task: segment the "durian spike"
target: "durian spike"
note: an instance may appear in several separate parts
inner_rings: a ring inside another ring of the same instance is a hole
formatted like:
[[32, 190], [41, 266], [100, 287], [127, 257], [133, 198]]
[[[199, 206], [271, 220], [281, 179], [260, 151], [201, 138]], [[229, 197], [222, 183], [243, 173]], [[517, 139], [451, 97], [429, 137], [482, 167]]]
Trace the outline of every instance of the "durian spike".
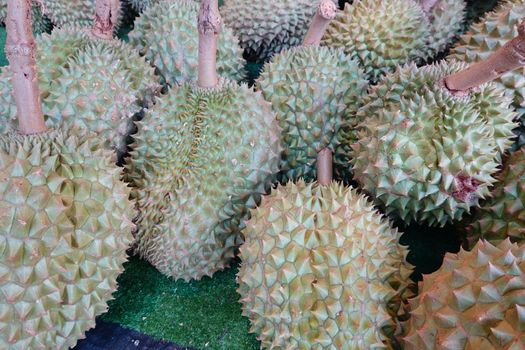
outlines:
[[335, 4], [332, 0], [321, 0], [318, 7], [317, 11], [312, 21], [303, 41], [303, 46], [310, 45], [319, 45], [322, 38], [331, 20], [334, 19], [337, 13], [337, 8]]
[[5, 52], [8, 59], [13, 74], [12, 81], [19, 123], [19, 132], [23, 134], [32, 134], [44, 132], [46, 131], [43, 115], [38, 84], [36, 62], [36, 43], [33, 36], [31, 19], [32, 13], [32, 0], [9, 0], [7, 6], [7, 17], [5, 22], [7, 29], [7, 36], [5, 48]]
[[419, 3], [424, 12], [428, 15], [441, 0], [420, 0]]
[[216, 86], [218, 81], [216, 66], [217, 39], [221, 26], [221, 19], [218, 8], [218, 0], [202, 0], [198, 17], [199, 46], [198, 51], [198, 86], [204, 88], [212, 88]]
[[328, 148], [324, 148], [318, 152], [317, 157], [317, 180], [320, 185], [328, 185], [332, 182], [333, 176], [333, 168], [332, 161], [333, 163], [332, 151]]
[[505, 73], [525, 65], [525, 20], [518, 26], [518, 35], [495, 52], [485, 60], [472, 64], [466, 69], [457, 73], [445, 77], [444, 82], [447, 89], [454, 93], [459, 93], [466, 92], [471, 89], [482, 84], [496, 79]]
[[91, 31], [92, 35], [102, 39], [109, 40], [113, 38], [114, 29], [117, 19], [120, 8], [120, 0], [96, 0], [95, 5], [95, 13], [94, 22]]

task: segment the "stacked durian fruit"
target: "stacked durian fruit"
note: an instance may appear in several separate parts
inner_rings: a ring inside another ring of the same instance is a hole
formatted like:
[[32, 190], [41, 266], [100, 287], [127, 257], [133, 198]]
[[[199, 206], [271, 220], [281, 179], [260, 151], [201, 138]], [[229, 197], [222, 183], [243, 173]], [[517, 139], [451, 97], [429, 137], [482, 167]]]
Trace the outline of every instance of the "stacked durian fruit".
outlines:
[[[354, 0], [339, 10], [333, 0], [257, 2], [225, 0], [219, 12], [218, 0], [128, 1], [138, 14], [127, 44], [113, 37], [122, 15], [120, 0], [7, 1], [8, 40], [6, 50], [11, 64], [0, 73], [0, 236], [2, 249], [0, 283], [0, 347], [10, 349], [64, 349], [76, 342], [106, 308], [129, 247], [171, 279], [196, 280], [227, 268], [236, 256], [242, 260], [237, 278], [243, 312], [265, 349], [525, 349], [525, 247], [520, 244], [524, 237], [525, 157], [517, 138], [523, 113], [522, 76], [525, 57], [524, 1], [506, 1], [464, 34], [447, 59], [430, 63], [449, 49], [463, 26], [466, 3], [460, 0]], [[400, 243], [401, 230], [414, 223], [424, 226], [457, 227], [463, 232], [465, 250], [444, 256], [443, 266], [416, 286], [407, 247]], [[265, 65], [252, 87], [246, 83], [245, 60]], [[44, 15], [56, 29], [33, 40]]]

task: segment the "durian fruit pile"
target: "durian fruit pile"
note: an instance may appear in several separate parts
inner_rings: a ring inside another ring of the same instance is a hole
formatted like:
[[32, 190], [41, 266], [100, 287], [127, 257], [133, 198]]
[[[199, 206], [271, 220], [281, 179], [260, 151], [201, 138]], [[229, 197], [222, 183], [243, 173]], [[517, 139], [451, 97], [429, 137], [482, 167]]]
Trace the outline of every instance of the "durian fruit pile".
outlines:
[[322, 44], [332, 47], [342, 48], [351, 57], [359, 61], [369, 79], [375, 83], [383, 74], [395, 70], [397, 66], [412, 61], [419, 63], [424, 61], [443, 51], [454, 37], [461, 29], [466, 5], [463, 0], [435, 0], [433, 5], [427, 8], [418, 1], [414, 0], [358, 0], [351, 4], [346, 3], [344, 8], [330, 25], [323, 39]]
[[[116, 151], [116, 155], [119, 162], [127, 154], [130, 134], [135, 131], [134, 121], [143, 108], [150, 105], [160, 88], [159, 79], [154, 73], [154, 69], [129, 45], [117, 39], [103, 39], [92, 36], [90, 29], [76, 28], [54, 29], [52, 34], [44, 34], [37, 38], [38, 78], [46, 124], [50, 126], [62, 123], [71, 126], [86, 128], [99, 134], [106, 142], [106, 147]], [[4, 67], [0, 72], [0, 132], [17, 129], [17, 124], [15, 102], [10, 88], [12, 73], [10, 69]]]
[[[199, 7], [198, 1], [190, 0], [164, 0], [146, 9], [135, 22], [134, 29], [129, 35], [129, 42], [155, 67], [166, 85], [173, 86], [189, 81], [194, 81], [197, 77], [198, 55], [198, 29], [195, 22]], [[241, 81], [244, 77], [244, 61], [242, 57], [242, 51], [238, 45], [238, 38], [228, 26], [223, 26], [218, 40], [217, 61], [217, 68], [220, 75], [234, 81]]]
[[[256, 93], [244, 84], [239, 85], [226, 77], [217, 78], [217, 68], [214, 57], [220, 23], [216, 1], [202, 0], [199, 18], [199, 47], [198, 66], [197, 83], [191, 81], [173, 88], [148, 111], [139, 126], [130, 161], [126, 166], [128, 179], [132, 184], [139, 212], [136, 222], [136, 251], [163, 273], [176, 279], [200, 279], [228, 266], [241, 240], [240, 231], [249, 209], [257, 206], [262, 195], [268, 192], [278, 167], [280, 151], [280, 129], [268, 102], [264, 100], [260, 92]], [[167, 3], [175, 11], [177, 6]]]
[[[52, 24], [50, 20], [43, 12], [42, 3], [36, 0], [32, 1], [32, 27], [34, 33], [41, 33], [50, 31], [52, 27]], [[0, 0], [0, 23], [5, 23], [6, 18], [7, 14], [7, 0]]]
[[129, 199], [129, 188], [119, 180], [120, 171], [110, 160], [110, 153], [104, 148], [99, 135], [65, 127], [46, 128], [39, 99], [34, 49], [21, 50], [34, 47], [31, 23], [31, 1], [9, 0], [7, 20], [7, 54], [12, 72], [11, 78], [19, 121], [19, 129], [0, 136], [0, 287], [0, 349], [68, 349], [84, 336], [84, 332], [95, 325], [95, 317], [107, 310], [107, 304], [117, 287], [116, 279], [123, 269], [122, 265], [127, 259], [126, 250], [131, 240], [133, 208]]
[[[456, 59], [468, 62], [476, 62], [485, 59], [495, 50], [503, 46], [506, 42], [514, 37], [518, 34], [518, 26], [525, 15], [525, 1], [519, 0], [508, 0], [502, 2], [495, 10], [486, 14], [482, 20], [472, 25], [467, 33], [461, 36], [460, 41], [453, 50], [450, 59]], [[521, 128], [517, 130], [518, 137], [516, 146], [519, 147], [525, 144], [525, 135], [524, 131], [525, 115], [525, 80], [523, 77], [525, 73], [525, 68], [521, 68], [507, 72], [493, 82], [505, 89], [505, 93], [512, 97], [514, 106], [521, 118]]]

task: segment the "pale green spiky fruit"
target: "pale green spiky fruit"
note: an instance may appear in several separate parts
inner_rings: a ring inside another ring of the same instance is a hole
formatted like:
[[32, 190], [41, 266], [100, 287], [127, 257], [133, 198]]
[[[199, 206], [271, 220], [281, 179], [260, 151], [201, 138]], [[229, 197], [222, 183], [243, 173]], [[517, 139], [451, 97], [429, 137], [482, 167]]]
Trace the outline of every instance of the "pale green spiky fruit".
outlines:
[[[345, 119], [352, 119], [360, 105], [362, 97], [365, 93], [368, 85], [365, 75], [358, 63], [345, 55], [342, 50], [313, 46], [306, 46], [287, 50], [273, 57], [270, 63], [265, 65], [257, 84], [265, 99], [271, 102], [282, 130], [283, 155], [280, 167], [280, 179], [284, 182], [301, 178], [316, 179], [316, 160], [318, 151], [327, 147], [333, 150], [339, 146], [337, 135]], [[343, 165], [343, 169], [349, 169], [348, 165]]]
[[466, 15], [466, 2], [463, 0], [439, 0], [427, 16], [430, 23], [430, 39], [427, 45], [432, 56], [442, 52], [451, 44], [456, 36], [460, 34]]
[[238, 36], [246, 58], [251, 61], [262, 62], [269, 59], [275, 54], [292, 47], [300, 45], [319, 4], [319, 0], [285, 0], [263, 1], [239, 0], [225, 0], [221, 10], [221, 14], [225, 24]]
[[[95, 15], [95, 0], [40, 0], [43, 6], [46, 14], [50, 19], [54, 25], [60, 28], [65, 27], [77, 26], [84, 27], [92, 27]], [[120, 24], [120, 20], [115, 23], [115, 30], [117, 30]]]
[[390, 225], [365, 197], [354, 190], [335, 182], [325, 186], [301, 181], [278, 187], [254, 210], [243, 232], [246, 240], [239, 250], [242, 261], [237, 277], [244, 315], [250, 319], [252, 326], [250, 331], [256, 333], [264, 348], [279, 350], [305, 349], [389, 349], [390, 338], [396, 327], [396, 318], [403, 314], [402, 301], [410, 292], [409, 285], [412, 266], [406, 262], [407, 248], [399, 244], [400, 233]]
[[[188, 81], [193, 81], [197, 80], [198, 54], [198, 33], [196, 20], [199, 9], [199, 2], [191, 0], [165, 0], [148, 9], [135, 21], [134, 29], [129, 35], [129, 41], [151, 64], [155, 66], [166, 84], [173, 86]], [[242, 51], [238, 45], [238, 39], [227, 26], [222, 26], [217, 46], [217, 73], [232, 80], [241, 80], [244, 76], [244, 61], [242, 57]]]
[[371, 90], [357, 116], [361, 122], [357, 142], [352, 145], [352, 160], [354, 177], [366, 191], [372, 195], [378, 204], [385, 208], [387, 213], [397, 217], [408, 223], [415, 221], [442, 226], [455, 220], [459, 220], [483, 199], [488, 196], [501, 160], [501, 155], [512, 143], [515, 113], [510, 106], [511, 101], [496, 84], [484, 84], [464, 97], [452, 95], [442, 84], [442, 80], [448, 75], [466, 68], [464, 64], [453, 62], [443, 62], [419, 68], [412, 64], [400, 68], [394, 73], [385, 77]]
[[[519, 0], [502, 2], [494, 11], [489, 12], [478, 22], [472, 25], [467, 33], [461, 36], [460, 41], [453, 50], [449, 58], [469, 62], [477, 62], [488, 58], [493, 52], [518, 35], [518, 26], [525, 16], [525, 1]], [[522, 129], [517, 131], [519, 136], [518, 145], [525, 144], [525, 135], [523, 131], [525, 108], [525, 68], [522, 67], [506, 73], [493, 82], [505, 88], [505, 93], [513, 98], [513, 105], [520, 115], [521, 119]]]
[[[46, 15], [42, 13], [42, 7], [40, 3], [35, 0], [32, 7], [32, 23], [33, 33], [38, 34], [50, 31], [52, 27], [52, 23]], [[0, 0], [0, 22], [4, 24], [7, 16], [7, 0]]]
[[143, 13], [142, 12], [160, 2], [162, 0], [127, 0], [135, 11], [139, 13]]
[[67, 349], [75, 345], [78, 339], [83, 338], [85, 331], [95, 326], [95, 317], [106, 311], [108, 302], [117, 288], [117, 277], [123, 270], [123, 264], [127, 258], [126, 250], [131, 241], [133, 206], [128, 199], [129, 189], [120, 180], [120, 170], [109, 161], [109, 152], [103, 149], [96, 136], [65, 129], [58, 129], [35, 135], [22, 135], [15, 133], [0, 135], [0, 251], [0, 311], [0, 348], [16, 350], [39, 349]]
[[482, 240], [469, 252], [462, 250], [457, 254], [446, 254], [441, 269], [429, 275], [425, 275], [419, 286], [419, 295], [410, 301], [411, 307], [411, 317], [407, 324], [408, 334], [405, 338], [405, 350], [479, 349], [488, 350], [513, 350], [525, 348], [525, 246], [520, 247], [506, 240], [495, 246]]
[[[108, 40], [92, 39], [84, 29], [59, 29], [48, 35], [37, 38], [37, 61], [39, 84], [47, 127], [63, 123], [73, 126], [86, 128], [95, 132], [106, 141], [106, 146], [116, 151], [119, 161], [127, 153], [128, 137], [135, 129], [133, 122], [137, 113], [144, 107], [151, 104], [154, 96], [160, 89], [159, 79], [154, 74], [153, 68], [129, 45], [118, 40]], [[0, 114], [5, 122], [0, 124], [0, 132], [17, 129], [16, 106], [12, 92], [11, 78], [12, 74], [11, 69], [3, 68], [0, 74]]]
[[476, 214], [467, 228], [467, 247], [472, 247], [480, 237], [496, 245], [507, 238], [514, 242], [522, 243], [525, 239], [525, 153], [522, 148], [511, 155], [504, 163], [502, 172], [497, 175], [497, 182], [491, 192], [491, 196], [476, 212]]
[[257, 205], [262, 195], [268, 192], [278, 168], [280, 149], [279, 139], [280, 131], [269, 103], [265, 101], [259, 92], [255, 93], [244, 84], [240, 86], [228, 80], [222, 80], [215, 89], [202, 89], [189, 84], [184, 84], [173, 89], [148, 111], [139, 125], [130, 164], [126, 165], [128, 179], [135, 188], [134, 193], [139, 211], [137, 219], [136, 251], [163, 273], [176, 279], [200, 279], [228, 266], [236, 248], [242, 241], [240, 233], [249, 209]]
[[427, 43], [430, 39], [430, 25], [424, 12], [415, 0], [389, 0], [385, 1], [371, 0], [360, 0], [350, 4], [345, 4], [344, 10], [340, 11], [328, 27], [321, 44], [332, 47], [341, 48], [351, 57], [359, 61], [370, 80], [375, 81], [382, 75], [395, 69], [396, 65], [412, 61], [420, 61], [428, 56]]

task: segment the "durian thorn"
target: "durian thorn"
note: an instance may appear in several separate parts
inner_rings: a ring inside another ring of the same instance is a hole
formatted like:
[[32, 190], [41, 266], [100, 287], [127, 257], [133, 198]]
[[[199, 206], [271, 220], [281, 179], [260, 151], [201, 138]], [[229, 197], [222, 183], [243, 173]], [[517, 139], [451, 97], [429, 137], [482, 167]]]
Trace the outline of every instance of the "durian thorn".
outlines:
[[319, 45], [322, 38], [331, 20], [334, 19], [337, 13], [337, 8], [335, 4], [332, 0], [321, 0], [308, 30], [303, 41], [303, 46], [310, 45]]
[[318, 152], [317, 157], [317, 180], [320, 185], [328, 185], [332, 182], [333, 174], [332, 155], [332, 151], [328, 148], [324, 148]]
[[19, 132], [23, 134], [32, 134], [41, 133], [46, 131], [43, 115], [37, 76], [36, 59], [36, 43], [33, 36], [31, 19], [32, 13], [32, 0], [9, 0], [7, 8], [7, 17], [5, 22], [7, 29], [7, 36], [5, 50], [13, 74], [12, 81], [19, 123]]
[[198, 53], [198, 86], [204, 88], [212, 88], [216, 86], [218, 81], [216, 66], [217, 39], [221, 26], [221, 19], [218, 8], [218, 0], [202, 0], [198, 17], [199, 46]]
[[92, 35], [98, 38], [109, 40], [113, 38], [114, 27], [117, 20], [118, 15], [120, 8], [120, 0], [96, 0], [95, 5], [95, 15], [93, 25], [91, 31]]
[[502, 75], [508, 72], [525, 65], [525, 20], [518, 26], [518, 35], [495, 52], [485, 60], [472, 64], [466, 69], [457, 73], [448, 76], [444, 79], [444, 83], [447, 89], [453, 93], [460, 94], [480, 85], [498, 78]]
[[441, 1], [442, 0], [419, 0], [419, 3], [422, 9], [428, 17], [430, 15], [432, 11]]

